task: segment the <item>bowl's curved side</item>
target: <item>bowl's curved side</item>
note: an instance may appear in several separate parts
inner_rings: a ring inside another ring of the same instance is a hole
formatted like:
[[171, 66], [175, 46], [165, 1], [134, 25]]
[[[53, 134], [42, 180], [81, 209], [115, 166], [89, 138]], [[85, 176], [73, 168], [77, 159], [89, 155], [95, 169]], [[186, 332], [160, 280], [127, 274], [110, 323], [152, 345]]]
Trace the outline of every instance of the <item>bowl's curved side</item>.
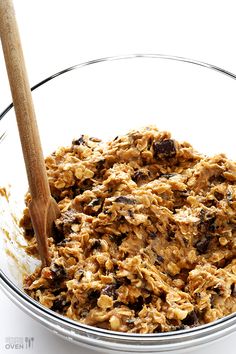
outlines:
[[[50, 81], [55, 78], [73, 70], [75, 70], [87, 66], [94, 64], [110, 61], [122, 60], [124, 59], [145, 58], [149, 58], [169, 60], [184, 62], [204, 67], [225, 75], [233, 79], [236, 79], [236, 74], [222, 68], [213, 64], [208, 63], [193, 59], [177, 56], [161, 54], [147, 54], [139, 53], [121, 56], [116, 56], [106, 57], [100, 58], [77, 64], [62, 70], [44, 79], [38, 83], [31, 87], [31, 91], [33, 91], [39, 87]], [[13, 108], [13, 103], [10, 103], [0, 114], [0, 121], [4, 117], [9, 110]]]

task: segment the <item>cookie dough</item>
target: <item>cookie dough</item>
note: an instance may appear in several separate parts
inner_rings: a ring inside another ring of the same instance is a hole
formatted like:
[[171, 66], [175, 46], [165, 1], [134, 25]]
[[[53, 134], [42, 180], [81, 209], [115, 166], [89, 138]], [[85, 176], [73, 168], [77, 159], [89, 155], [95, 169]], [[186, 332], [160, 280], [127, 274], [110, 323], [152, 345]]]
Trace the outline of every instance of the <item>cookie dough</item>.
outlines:
[[[52, 261], [50, 267], [40, 268], [24, 279], [24, 289], [33, 298], [52, 310], [82, 323], [106, 329], [132, 333], [150, 333], [172, 331], [191, 327], [211, 322], [236, 311], [236, 163], [229, 160], [223, 154], [207, 157], [195, 151], [189, 143], [179, 143], [167, 132], [163, 132], [151, 126], [137, 131], [132, 131], [105, 144], [98, 139], [84, 135], [73, 141], [71, 147], [62, 147], [45, 159], [52, 194], [61, 209], [61, 216], [55, 223], [54, 238], [49, 238], [49, 245]], [[27, 252], [38, 257], [36, 241], [31, 224], [27, 206], [21, 222], [28, 243]], [[26, 203], [30, 202], [30, 194], [26, 195]]]

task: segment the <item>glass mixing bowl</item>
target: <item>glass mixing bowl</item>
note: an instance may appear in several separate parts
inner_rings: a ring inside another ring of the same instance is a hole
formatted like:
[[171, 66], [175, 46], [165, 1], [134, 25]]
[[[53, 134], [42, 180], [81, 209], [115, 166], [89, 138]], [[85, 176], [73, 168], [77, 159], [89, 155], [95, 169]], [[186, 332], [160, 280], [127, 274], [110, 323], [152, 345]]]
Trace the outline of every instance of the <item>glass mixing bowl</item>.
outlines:
[[[124, 57], [114, 57], [95, 60], [74, 66], [47, 78], [33, 88], [33, 97], [45, 156], [61, 145], [66, 145], [84, 133], [104, 139], [113, 138], [132, 129], [154, 124], [160, 129], [170, 131], [177, 140], [187, 140], [200, 152], [210, 154], [223, 152], [236, 161], [235, 132], [236, 105], [235, 100], [236, 76], [220, 68], [200, 62], [183, 58], [160, 55], [132, 55]], [[224, 337], [236, 329], [236, 313], [207, 325], [175, 332], [144, 335], [113, 332], [81, 324], [59, 315], [42, 306], [22, 291], [22, 273], [31, 271], [37, 262], [26, 255], [22, 247], [24, 241], [17, 223], [24, 207], [24, 195], [27, 189], [27, 182], [13, 108], [11, 104], [0, 116], [0, 187], [9, 186], [10, 194], [7, 202], [5, 197], [0, 197], [0, 285], [9, 298], [23, 310], [55, 333], [78, 344], [106, 352], [123, 352], [146, 353], [174, 351], [176, 353], [208, 343]]]

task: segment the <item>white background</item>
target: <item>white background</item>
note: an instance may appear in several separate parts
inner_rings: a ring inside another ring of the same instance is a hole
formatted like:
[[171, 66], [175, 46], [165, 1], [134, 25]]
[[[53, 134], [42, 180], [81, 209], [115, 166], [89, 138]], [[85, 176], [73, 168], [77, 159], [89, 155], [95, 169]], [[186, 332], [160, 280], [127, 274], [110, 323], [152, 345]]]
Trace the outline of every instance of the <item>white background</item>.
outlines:
[[[183, 56], [211, 63], [236, 73], [236, 23], [235, 19], [236, 7], [235, 1], [221, 0], [127, 0], [14, 0], [21, 35], [30, 82], [32, 86], [42, 79], [62, 69], [81, 62], [101, 57], [135, 53], [157, 53]], [[0, 352], [8, 353], [19, 352], [12, 350], [4, 350], [4, 342], [6, 336], [35, 336], [34, 353], [80, 353], [89, 354], [89, 350], [80, 349], [55, 337], [16, 308], [5, 296], [0, 293], [0, 311], [1, 315], [0, 328]], [[236, 339], [236, 333], [224, 342], [218, 343], [210, 348], [193, 351], [194, 354], [222, 354], [225, 350], [229, 354], [235, 353]], [[0, 52], [0, 112], [10, 101], [10, 94], [2, 54]]]

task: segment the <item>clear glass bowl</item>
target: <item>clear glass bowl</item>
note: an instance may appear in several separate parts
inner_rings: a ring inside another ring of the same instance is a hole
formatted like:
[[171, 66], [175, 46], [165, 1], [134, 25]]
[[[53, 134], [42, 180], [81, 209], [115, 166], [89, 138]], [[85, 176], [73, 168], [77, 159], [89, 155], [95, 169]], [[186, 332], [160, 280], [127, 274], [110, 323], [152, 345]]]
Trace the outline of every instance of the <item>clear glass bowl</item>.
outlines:
[[[235, 100], [236, 76], [220, 68], [204, 63], [183, 58], [160, 55], [130, 55], [132, 56], [106, 58], [83, 63], [62, 71], [46, 79], [34, 87], [33, 96], [45, 156], [59, 146], [70, 144], [71, 140], [84, 133], [104, 139], [113, 138], [132, 129], [154, 124], [160, 129], [169, 130], [177, 140], [187, 140], [199, 151], [208, 154], [223, 152], [236, 161], [235, 134], [235, 123], [236, 109]], [[21, 246], [24, 242], [17, 222], [24, 207], [24, 195], [27, 189], [27, 182], [18, 134], [12, 104], [0, 115], [0, 187], [10, 185], [9, 203], [4, 198], [0, 197], [0, 245], [1, 249], [0, 266], [0, 285], [10, 299], [26, 312], [55, 333], [75, 343], [106, 352], [123, 352], [146, 353], [175, 351], [183, 353], [183, 349], [191, 349], [224, 337], [236, 329], [236, 313], [207, 325], [175, 332], [143, 335], [112, 332], [81, 324], [61, 316], [42, 306], [24, 293], [21, 284], [22, 272], [28, 272], [35, 267], [36, 262], [25, 254]]]

